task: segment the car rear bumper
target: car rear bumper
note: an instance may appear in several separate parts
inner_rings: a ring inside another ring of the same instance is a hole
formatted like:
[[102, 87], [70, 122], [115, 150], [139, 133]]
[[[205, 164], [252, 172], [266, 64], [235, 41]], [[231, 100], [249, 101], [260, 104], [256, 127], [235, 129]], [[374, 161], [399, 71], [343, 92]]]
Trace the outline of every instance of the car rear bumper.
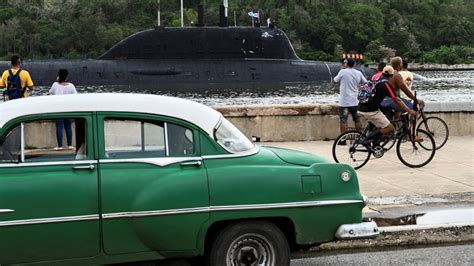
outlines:
[[340, 226], [336, 232], [335, 237], [338, 239], [347, 239], [370, 238], [374, 238], [379, 235], [379, 231], [377, 225], [374, 221], [369, 221], [371, 222], [366, 222], [351, 224], [344, 224]]

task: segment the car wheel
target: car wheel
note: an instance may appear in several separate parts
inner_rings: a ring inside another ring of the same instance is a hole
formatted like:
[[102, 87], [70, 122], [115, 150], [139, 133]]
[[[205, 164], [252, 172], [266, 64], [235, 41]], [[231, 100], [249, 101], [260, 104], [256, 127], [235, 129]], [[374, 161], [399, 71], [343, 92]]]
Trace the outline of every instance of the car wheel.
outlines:
[[207, 260], [207, 264], [212, 266], [223, 265], [229, 266], [240, 265], [267, 265], [271, 266], [290, 265], [290, 252], [287, 240], [279, 228], [270, 222], [257, 221], [250, 221], [232, 224], [223, 229], [217, 236], [212, 244]]

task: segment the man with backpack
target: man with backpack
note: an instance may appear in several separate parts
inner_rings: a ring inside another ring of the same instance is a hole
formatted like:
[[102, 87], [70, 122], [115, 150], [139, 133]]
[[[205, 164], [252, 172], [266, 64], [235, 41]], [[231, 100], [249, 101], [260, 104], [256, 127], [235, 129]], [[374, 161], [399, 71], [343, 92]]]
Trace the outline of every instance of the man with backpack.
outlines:
[[17, 55], [11, 56], [11, 68], [4, 71], [1, 77], [0, 82], [0, 88], [5, 88], [7, 89], [3, 92], [4, 100], [11, 100], [29, 96], [26, 89], [33, 90], [33, 82], [30, 75], [27, 71], [22, 69], [22, 59]]
[[405, 112], [407, 112], [411, 115], [416, 115], [416, 111], [412, 110], [404, 104], [404, 103], [397, 95], [394, 89], [390, 83], [390, 80], [393, 79], [395, 72], [392, 66], [385, 66], [382, 71], [382, 75], [378, 80], [376, 84], [369, 89], [359, 92], [358, 98], [359, 102], [358, 108], [359, 110], [359, 114], [372, 123], [378, 128], [374, 131], [372, 131], [366, 139], [367, 142], [372, 142], [376, 143], [381, 136], [390, 133], [394, 131], [394, 127], [380, 109], [380, 105], [385, 97], [389, 97], [399, 108]]

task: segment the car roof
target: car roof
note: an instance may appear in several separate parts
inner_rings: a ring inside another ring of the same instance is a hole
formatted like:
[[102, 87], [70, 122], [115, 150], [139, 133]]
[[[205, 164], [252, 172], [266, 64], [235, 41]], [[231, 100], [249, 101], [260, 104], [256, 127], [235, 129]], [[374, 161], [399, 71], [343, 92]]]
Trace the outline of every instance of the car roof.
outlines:
[[73, 112], [94, 112], [99, 111], [122, 112], [130, 112], [155, 114], [177, 118], [191, 122], [205, 131], [211, 136], [213, 135], [213, 130], [219, 122], [222, 116], [219, 112], [202, 104], [189, 100], [173, 97], [144, 94], [112, 93], [93, 93], [89, 94], [59, 95], [49, 96], [29, 97], [0, 103], [0, 128], [4, 126], [8, 121], [21, 116], [48, 113]]

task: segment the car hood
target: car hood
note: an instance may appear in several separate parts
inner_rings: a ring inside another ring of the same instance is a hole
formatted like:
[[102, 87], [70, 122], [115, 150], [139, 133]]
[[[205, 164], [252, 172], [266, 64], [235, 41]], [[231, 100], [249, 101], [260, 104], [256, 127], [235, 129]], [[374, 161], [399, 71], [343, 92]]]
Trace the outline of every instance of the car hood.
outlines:
[[323, 157], [308, 153], [295, 150], [288, 149], [282, 148], [265, 146], [261, 149], [266, 149], [272, 152], [276, 155], [282, 160], [288, 163], [298, 165], [309, 166], [315, 163], [325, 163], [330, 162]]

